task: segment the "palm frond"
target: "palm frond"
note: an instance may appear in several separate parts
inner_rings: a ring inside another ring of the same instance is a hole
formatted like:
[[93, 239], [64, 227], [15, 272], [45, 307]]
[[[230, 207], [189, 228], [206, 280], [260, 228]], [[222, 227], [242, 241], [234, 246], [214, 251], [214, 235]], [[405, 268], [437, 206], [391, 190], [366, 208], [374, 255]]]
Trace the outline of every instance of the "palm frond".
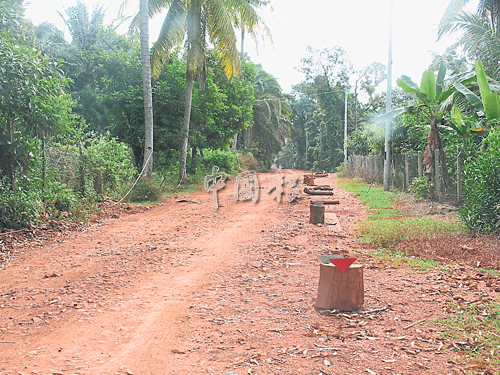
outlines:
[[[490, 65], [497, 64], [500, 56], [500, 40], [489, 22], [482, 17], [463, 12], [456, 15], [456, 28], [462, 31], [463, 33], [459, 41], [463, 45], [465, 50], [477, 57], [481, 58]], [[496, 70], [498, 73], [498, 66]]]
[[235, 76], [241, 71], [241, 64], [239, 54], [236, 45], [237, 42], [231, 18], [224, 0], [204, 0], [204, 8], [206, 20], [207, 32], [211, 42], [214, 46], [219, 58], [228, 78]]
[[157, 40], [153, 47], [151, 65], [152, 69], [152, 73], [154, 76], [158, 75], [164, 63], [164, 58], [169, 51], [176, 45], [182, 43], [184, 36], [184, 28], [186, 21], [187, 12], [185, 8], [184, 1], [180, 0], [172, 2], [169, 8], [161, 29]]
[[187, 69], [193, 72], [204, 65], [206, 45], [205, 35], [205, 30], [206, 16], [203, 11], [203, 6], [204, 0], [191, 0], [187, 14], [186, 41]]
[[[172, 4], [177, 0], [149, 0], [148, 3], [149, 14], [149, 18], [153, 18], [155, 15], [172, 6]], [[128, 34], [132, 36], [138, 34], [140, 26], [139, 9], [137, 8], [135, 13], [129, 26]], [[125, 12], [130, 3], [131, 0], [124, 0], [119, 9], [118, 18], [124, 18]]]
[[445, 34], [449, 33], [449, 29], [454, 25], [450, 21], [456, 16], [458, 12], [462, 11], [465, 6], [470, 0], [451, 0], [440, 21], [438, 28], [438, 40]]
[[66, 16], [63, 16], [59, 11], [59, 14], [67, 26], [72, 38], [72, 44], [83, 50], [87, 50], [96, 43], [99, 32], [103, 23], [105, 13], [102, 9], [102, 6], [100, 7], [95, 6], [91, 16], [85, 4], [80, 1], [77, 1], [77, 5], [69, 7], [65, 10]]

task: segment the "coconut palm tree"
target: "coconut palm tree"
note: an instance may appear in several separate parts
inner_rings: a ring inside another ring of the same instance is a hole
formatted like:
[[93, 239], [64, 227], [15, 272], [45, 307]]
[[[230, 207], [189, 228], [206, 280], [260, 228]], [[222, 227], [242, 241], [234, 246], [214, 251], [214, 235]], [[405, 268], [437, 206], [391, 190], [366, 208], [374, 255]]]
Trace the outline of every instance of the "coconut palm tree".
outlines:
[[[182, 132], [181, 154], [179, 174], [181, 183], [186, 176], [186, 164], [194, 75], [198, 73], [198, 81], [203, 89], [205, 78], [205, 53], [209, 41], [214, 47], [229, 79], [240, 72], [241, 68], [240, 60], [236, 46], [236, 39], [234, 27], [237, 16], [243, 25], [253, 25], [249, 31], [253, 33], [257, 31], [255, 26], [262, 22], [252, 4], [261, 2], [257, 0], [149, 0], [149, 16], [151, 17], [168, 8], [168, 10], [157, 40], [153, 48], [151, 62], [152, 76], [158, 76], [169, 52], [176, 46], [183, 44], [185, 57], [187, 62], [186, 77], [186, 91], [185, 108]], [[137, 29], [138, 21], [138, 15], [136, 15], [130, 26], [132, 32]], [[121, 14], [128, 4], [129, 0], [125, 0], [121, 7]]]
[[69, 7], [65, 10], [66, 17], [59, 13], [59, 14], [63, 19], [69, 31], [72, 38], [72, 44], [80, 50], [87, 51], [98, 42], [99, 32], [102, 26], [105, 14], [101, 7], [95, 7], [90, 15], [85, 4], [80, 1], [77, 1], [77, 5]]
[[[270, 31], [266, 25], [259, 19], [256, 24], [252, 19], [245, 21], [240, 14], [235, 14], [233, 17], [235, 26], [240, 28], [241, 32], [240, 40], [241, 44], [240, 51], [240, 60], [244, 62], [245, 56], [244, 50], [245, 34], [245, 30], [249, 31], [251, 35], [255, 35], [255, 27], [262, 26], [264, 30], [268, 37], [272, 40]], [[260, 8], [269, 4], [270, 4], [270, 0], [246, 0], [252, 7], [256, 8]], [[233, 139], [233, 152], [237, 152], [237, 145], [239, 133], [235, 133]]]
[[240, 72], [241, 68], [236, 42], [234, 23], [237, 14], [240, 18], [241, 24], [250, 25], [255, 25], [260, 22], [260, 18], [250, 3], [245, 0], [150, 0], [150, 11], [153, 13], [168, 5], [168, 11], [157, 41], [154, 46], [152, 56], [152, 68], [154, 73], [158, 74], [169, 51], [178, 44], [183, 43], [187, 63], [185, 108], [182, 132], [181, 154], [179, 174], [181, 182], [185, 178], [187, 154], [194, 74], [198, 73], [199, 82], [203, 88], [205, 77], [205, 61], [206, 49], [209, 42], [213, 45], [229, 79]]
[[485, 63], [485, 70], [494, 78], [500, 78], [500, 0], [480, 0], [475, 11], [471, 12], [465, 10], [465, 5], [470, 1], [466, 0], [451, 0], [440, 22], [438, 30], [438, 39], [446, 34], [458, 31], [462, 32], [459, 42], [474, 60], [481, 58]]
[[[255, 27], [263, 26], [265, 32], [270, 38], [270, 32], [266, 25], [259, 18], [259, 22], [255, 22], [256, 20], [251, 18], [245, 20], [241, 14], [238, 13], [233, 16], [234, 20], [235, 26], [240, 28], [241, 32], [241, 39], [240, 58], [242, 62], [244, 59], [244, 50], [245, 32], [248, 31], [251, 35], [255, 35]], [[257, 9], [270, 4], [270, 0], [246, 0], [253, 8]]]
[[[130, 34], [137, 34], [139, 31], [141, 50], [141, 67], [144, 99], [145, 127], [145, 137], [143, 167], [145, 179], [152, 180], [153, 164], [153, 106], [152, 101], [151, 74], [151, 53], [149, 45], [149, 17], [156, 13], [161, 9], [157, 3], [161, 3], [163, 1], [153, 0], [153, 2], [147, 0], [140, 0], [140, 6], [139, 11], [134, 18], [130, 25]], [[124, 0], [120, 7], [118, 18], [124, 20], [123, 16], [127, 7], [129, 4], [129, 0]], [[156, 8], [153, 11], [151, 8], [152, 6]]]
[[253, 106], [253, 126], [244, 130], [243, 135], [244, 146], [247, 151], [252, 151], [255, 145], [257, 146], [254, 152], [257, 152], [256, 157], [265, 164], [271, 163], [274, 156], [281, 149], [285, 143], [286, 138], [290, 135], [290, 124], [289, 117], [292, 111], [290, 106], [283, 95], [281, 87], [274, 76], [261, 69], [257, 71], [254, 82], [255, 94], [256, 99]]
[[153, 164], [153, 109], [152, 99], [151, 76], [150, 51], [149, 44], [149, 5], [148, 0], [140, 0], [140, 33], [141, 55], [141, 64], [144, 99], [145, 123], [145, 134], [144, 157], [143, 166], [145, 179], [152, 180]]

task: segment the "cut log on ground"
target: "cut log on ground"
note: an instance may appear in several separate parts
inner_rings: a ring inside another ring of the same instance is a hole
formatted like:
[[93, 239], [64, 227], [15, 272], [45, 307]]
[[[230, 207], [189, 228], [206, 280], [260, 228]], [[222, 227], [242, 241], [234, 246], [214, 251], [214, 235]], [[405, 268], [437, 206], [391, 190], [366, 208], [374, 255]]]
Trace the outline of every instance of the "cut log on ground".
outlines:
[[304, 187], [304, 193], [305, 193], [309, 195], [333, 195], [333, 191], [329, 191], [315, 190], [310, 189], [306, 187], [305, 189]]
[[327, 173], [325, 174], [316, 173], [315, 172], [314, 177], [320, 178], [321, 177], [327, 177], [330, 175]]
[[320, 264], [320, 274], [317, 298], [314, 307], [319, 310], [331, 310], [335, 309], [341, 311], [352, 311], [360, 309], [364, 302], [363, 265], [353, 265], [343, 273], [336, 267], [332, 264]]
[[339, 204], [339, 200], [333, 200], [329, 201], [319, 201], [322, 202], [323, 205], [334, 205]]
[[333, 191], [333, 187], [332, 187], [328, 185], [318, 185], [313, 187], [313, 190], [328, 190]]

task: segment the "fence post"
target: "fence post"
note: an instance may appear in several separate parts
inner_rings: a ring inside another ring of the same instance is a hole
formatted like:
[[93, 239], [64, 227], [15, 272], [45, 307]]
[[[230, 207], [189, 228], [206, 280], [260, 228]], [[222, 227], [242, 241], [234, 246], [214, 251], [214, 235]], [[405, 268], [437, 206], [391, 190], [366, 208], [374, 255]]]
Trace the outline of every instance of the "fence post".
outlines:
[[418, 151], [417, 156], [418, 175], [419, 178], [422, 178], [423, 176], [422, 159], [422, 152], [420, 151]]
[[457, 146], [457, 201], [459, 205], [461, 203], [462, 189], [461, 183], [462, 175], [461, 171], [460, 154], [460, 148], [461, 147]]
[[435, 163], [435, 187], [438, 200], [439, 199], [441, 192], [440, 170], [440, 156], [439, 149], [435, 149], [435, 157], [434, 155]]
[[405, 179], [406, 183], [404, 188], [407, 189], [410, 187], [410, 181], [409, 170], [409, 166], [408, 151], [405, 151], [404, 155], [405, 161]]
[[379, 174], [381, 174], [380, 178], [378, 182], [383, 183], [384, 181], [384, 153], [380, 154], [377, 161], [378, 165], [378, 171], [382, 172]]
[[371, 181], [374, 181], [376, 178], [378, 174], [377, 167], [377, 157], [374, 155], [370, 155], [372, 167], [372, 172], [373, 176], [371, 177]]

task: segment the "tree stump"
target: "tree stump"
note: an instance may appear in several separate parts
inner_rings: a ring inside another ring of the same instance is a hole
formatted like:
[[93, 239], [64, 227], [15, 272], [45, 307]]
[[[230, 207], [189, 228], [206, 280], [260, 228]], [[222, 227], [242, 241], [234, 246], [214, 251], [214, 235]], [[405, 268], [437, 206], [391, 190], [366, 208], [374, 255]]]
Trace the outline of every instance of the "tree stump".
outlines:
[[324, 222], [324, 217], [325, 207], [321, 204], [311, 204], [310, 207], [310, 216], [309, 223], [314, 224], [323, 224]]
[[314, 185], [314, 179], [313, 174], [307, 175], [308, 174], [304, 175], [304, 184], [309, 185]]
[[335, 309], [341, 311], [351, 311], [358, 310], [363, 305], [364, 301], [363, 265], [352, 265], [344, 274], [332, 264], [320, 264], [320, 274], [317, 298], [314, 307], [320, 310], [325, 309], [330, 310]]

